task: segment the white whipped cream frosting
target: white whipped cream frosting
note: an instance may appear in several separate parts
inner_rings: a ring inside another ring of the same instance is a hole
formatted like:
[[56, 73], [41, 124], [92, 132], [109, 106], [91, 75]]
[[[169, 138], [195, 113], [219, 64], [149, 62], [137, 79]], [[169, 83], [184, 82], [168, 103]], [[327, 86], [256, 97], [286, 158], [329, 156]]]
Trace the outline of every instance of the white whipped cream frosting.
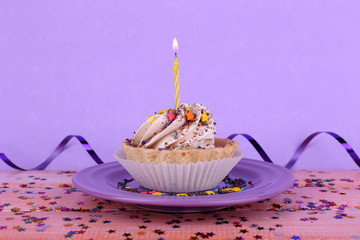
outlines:
[[[207, 108], [200, 104], [195, 104], [191, 105], [187, 104], [181, 104], [177, 110], [171, 109], [167, 112], [155, 114], [154, 116], [150, 117], [139, 127], [130, 143], [136, 147], [144, 147], [154, 149], [186, 149], [203, 148], [207, 149], [214, 148], [214, 137], [216, 133], [215, 123], [214, 123], [212, 114]], [[170, 122], [168, 115], [169, 111], [175, 112], [175, 119]], [[187, 120], [186, 113], [190, 111], [194, 116], [193, 120]], [[208, 117], [207, 121], [201, 121], [201, 115], [204, 111]]]

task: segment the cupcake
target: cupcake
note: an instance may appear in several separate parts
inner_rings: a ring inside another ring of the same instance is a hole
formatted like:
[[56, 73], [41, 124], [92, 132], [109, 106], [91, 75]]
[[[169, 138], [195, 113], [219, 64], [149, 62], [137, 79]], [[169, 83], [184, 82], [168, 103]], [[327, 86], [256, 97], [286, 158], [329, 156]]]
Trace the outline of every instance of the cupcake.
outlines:
[[153, 116], [148, 117], [146, 121], [140, 126], [131, 139], [127, 139], [121, 143], [123, 151], [120, 149], [115, 153], [115, 157], [140, 185], [149, 189], [166, 192], [190, 192], [201, 191], [211, 189], [216, 187], [239, 161], [243, 155], [240, 149], [235, 153], [238, 147], [238, 143], [228, 139], [215, 138], [216, 133], [216, 129], [212, 114], [207, 108], [200, 104], [181, 104], [179, 108], [160, 111]]

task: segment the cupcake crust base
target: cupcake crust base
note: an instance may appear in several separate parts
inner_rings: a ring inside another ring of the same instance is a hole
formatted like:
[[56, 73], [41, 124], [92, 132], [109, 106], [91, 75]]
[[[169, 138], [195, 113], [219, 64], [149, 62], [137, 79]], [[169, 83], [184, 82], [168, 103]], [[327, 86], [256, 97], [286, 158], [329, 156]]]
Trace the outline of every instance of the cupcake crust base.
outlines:
[[125, 141], [121, 143], [123, 149], [128, 159], [141, 162], [150, 163], [171, 163], [178, 164], [194, 162], [195, 163], [199, 161], [203, 162], [208, 161], [219, 159], [227, 158], [231, 158], [238, 147], [238, 143], [229, 139], [215, 138], [215, 148], [211, 149], [187, 149], [165, 150], [159, 150], [142, 148], [134, 147], [125, 142]]

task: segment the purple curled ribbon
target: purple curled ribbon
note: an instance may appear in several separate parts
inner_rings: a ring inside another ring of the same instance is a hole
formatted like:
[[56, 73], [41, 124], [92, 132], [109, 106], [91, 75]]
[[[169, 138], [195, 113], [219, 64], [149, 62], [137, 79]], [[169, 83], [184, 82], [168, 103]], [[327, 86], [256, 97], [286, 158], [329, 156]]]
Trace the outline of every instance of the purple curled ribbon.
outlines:
[[[331, 132], [315, 132], [307, 137], [300, 145], [296, 150], [294, 154], [290, 160], [285, 167], [289, 169], [293, 167], [298, 160], [301, 155], [312, 140], [318, 135], [322, 133], [325, 133], [335, 138], [342, 146], [347, 152], [356, 164], [360, 167], [360, 159], [352, 148], [342, 137], [335, 133]], [[65, 148], [68, 143], [72, 138], [76, 138], [94, 161], [98, 164], [104, 163], [86, 140], [86, 139], [81, 136], [77, 135], [69, 135], [63, 139], [56, 148], [44, 162], [37, 166], [28, 170], [42, 170], [46, 168]], [[252, 145], [255, 149], [260, 155], [263, 160], [267, 162], [273, 163], [273, 162], [257, 141], [251, 136], [247, 134], [236, 133], [229, 136], [228, 139], [233, 139], [240, 135], [247, 139]], [[20, 167], [15, 164], [0, 150], [0, 159], [4, 161], [8, 165], [13, 168], [19, 170], [27, 170]]]
[[[285, 166], [286, 168], [291, 169], [295, 164], [298, 160], [301, 155], [309, 144], [314, 138], [320, 134], [325, 133], [331, 136], [337, 140], [347, 152], [356, 164], [360, 167], [360, 159], [353, 149], [342, 137], [335, 133], [326, 131], [319, 131], [321, 132], [317, 132], [313, 133], [306, 138], [300, 145], [296, 150], [294, 154], [290, 160]], [[237, 133], [229, 136], [228, 139], [234, 139], [235, 137], [240, 135], [247, 139], [252, 145], [259, 154], [264, 161], [268, 162], [273, 163], [273, 162], [257, 141], [251, 136], [245, 133]]]
[[[104, 163], [86, 140], [86, 139], [81, 136], [77, 135], [69, 135], [63, 139], [56, 148], [44, 162], [37, 166], [31, 169], [27, 169], [30, 170], [42, 170], [46, 168], [62, 151], [64, 151], [67, 144], [72, 138], [76, 138], [91, 157], [97, 164], [101, 164]], [[13, 163], [0, 149], [0, 159], [2, 159], [6, 164], [15, 169], [20, 170], [27, 170], [22, 168]]]

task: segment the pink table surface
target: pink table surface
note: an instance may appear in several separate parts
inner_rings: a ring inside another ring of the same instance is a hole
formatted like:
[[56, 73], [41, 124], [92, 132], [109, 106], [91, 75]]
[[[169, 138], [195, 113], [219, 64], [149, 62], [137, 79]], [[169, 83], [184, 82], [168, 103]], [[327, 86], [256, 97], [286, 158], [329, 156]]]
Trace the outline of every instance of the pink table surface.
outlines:
[[0, 239], [179, 239], [334, 239], [360, 239], [360, 170], [348, 170], [344, 171], [293, 171], [296, 179], [295, 186], [285, 193], [264, 201], [206, 213], [174, 214], [154, 212], [140, 209], [128, 204], [113, 202], [93, 197], [79, 191], [71, 185], [71, 178], [75, 172], [71, 171], [0, 171]]

